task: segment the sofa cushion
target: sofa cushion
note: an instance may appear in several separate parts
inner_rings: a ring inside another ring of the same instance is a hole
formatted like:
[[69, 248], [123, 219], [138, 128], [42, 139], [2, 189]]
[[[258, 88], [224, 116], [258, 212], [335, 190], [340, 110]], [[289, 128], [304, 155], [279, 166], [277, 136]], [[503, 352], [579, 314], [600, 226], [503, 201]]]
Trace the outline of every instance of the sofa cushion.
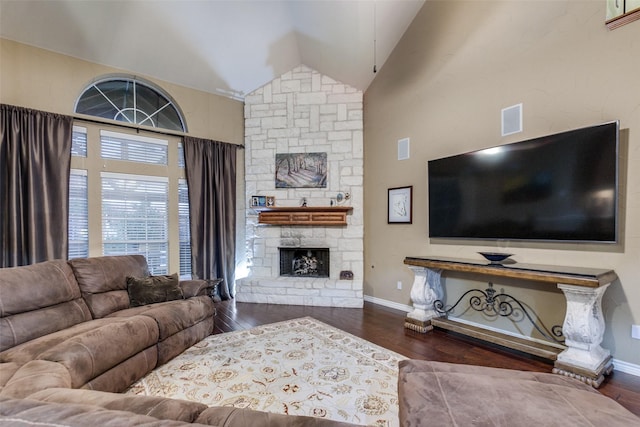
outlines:
[[[37, 391], [49, 388], [65, 388], [71, 386], [71, 378], [67, 369], [62, 365], [55, 362], [40, 360], [35, 360], [19, 366], [19, 368], [12, 372], [0, 391], [0, 396], [19, 398], [23, 398]], [[11, 371], [16, 364], [11, 364], [5, 363], [0, 365], [0, 370], [5, 372], [5, 367]]]
[[127, 291], [127, 277], [141, 277], [149, 275], [146, 259], [143, 255], [126, 255], [122, 256], [110, 256], [74, 259], [69, 261], [83, 296], [94, 318], [102, 318], [112, 313], [129, 307], [129, 297]]
[[158, 366], [163, 365], [184, 351], [213, 333], [214, 321], [214, 317], [209, 317], [196, 324], [174, 334], [158, 343]]
[[158, 350], [157, 345], [146, 349], [140, 352], [118, 364], [96, 377], [92, 379], [80, 388], [84, 389], [118, 393], [122, 393], [134, 383], [142, 378], [158, 366]]
[[74, 325], [68, 328], [34, 339], [4, 351], [0, 355], [0, 362], [15, 362], [21, 364], [27, 363], [29, 361], [36, 359], [44, 352], [78, 335], [81, 335], [103, 326], [113, 323], [113, 319], [96, 319]]
[[131, 307], [135, 307], [150, 304], [175, 300], [184, 299], [183, 292], [179, 285], [178, 273], [171, 275], [166, 275], [139, 277], [127, 277], [127, 288]]
[[420, 425], [427, 419], [431, 425], [450, 426], [481, 425], [486, 426], [539, 426], [556, 425], [569, 426], [604, 425], [608, 427], [638, 425], [640, 421], [637, 417], [612, 399], [604, 396], [585, 384], [573, 379], [547, 373], [537, 373], [485, 367], [413, 360], [404, 360], [399, 363], [398, 392], [400, 426]]
[[145, 316], [134, 316], [129, 318], [113, 319], [108, 323], [73, 337], [41, 353], [37, 359], [59, 362], [70, 371], [73, 388], [79, 388], [89, 381], [142, 351], [157, 344], [158, 338], [158, 327], [154, 320]]
[[116, 312], [110, 315], [110, 318], [124, 318], [136, 315], [141, 315], [151, 317], [157, 322], [159, 330], [159, 340], [161, 341], [178, 332], [198, 323], [208, 317], [213, 317], [215, 310], [214, 305], [210, 297], [202, 296], [200, 297], [195, 297], [184, 300], [177, 300], [136, 307]]
[[18, 363], [12, 362], [8, 362], [6, 363], [0, 363], [0, 389], [2, 389], [13, 376], [15, 373], [22, 365]]
[[[129, 359], [138, 353], [150, 347], [153, 352], [153, 358], [148, 357], [151, 368], [155, 367], [157, 359], [158, 326], [154, 320], [146, 315], [92, 320], [72, 327], [19, 345], [0, 354], [0, 359], [4, 362], [12, 362], [23, 364], [37, 359], [60, 363], [69, 371], [72, 381], [70, 386], [77, 388]], [[131, 370], [131, 376], [139, 375], [136, 370]], [[150, 368], [145, 365], [143, 376]], [[139, 378], [133, 378], [126, 381], [133, 382]]]
[[91, 319], [91, 313], [81, 296], [79, 287], [72, 270], [64, 260], [54, 260], [27, 266], [0, 269], [0, 346], [0, 352], [25, 342], [72, 326]]

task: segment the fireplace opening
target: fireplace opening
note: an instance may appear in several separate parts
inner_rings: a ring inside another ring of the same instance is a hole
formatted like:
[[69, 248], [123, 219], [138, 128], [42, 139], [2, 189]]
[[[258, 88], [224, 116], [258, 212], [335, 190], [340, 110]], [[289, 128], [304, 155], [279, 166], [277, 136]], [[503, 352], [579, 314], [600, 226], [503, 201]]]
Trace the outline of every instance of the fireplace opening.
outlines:
[[299, 248], [279, 247], [280, 259], [280, 275], [290, 277], [329, 277], [329, 248]]

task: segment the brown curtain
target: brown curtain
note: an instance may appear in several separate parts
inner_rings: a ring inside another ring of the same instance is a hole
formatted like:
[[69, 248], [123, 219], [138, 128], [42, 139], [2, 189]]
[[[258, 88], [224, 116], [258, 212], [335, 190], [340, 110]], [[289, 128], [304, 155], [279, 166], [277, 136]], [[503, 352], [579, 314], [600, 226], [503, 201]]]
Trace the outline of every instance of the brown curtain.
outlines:
[[0, 125], [0, 244], [2, 267], [20, 266], [53, 259], [66, 259], [68, 247], [68, 191], [70, 168], [73, 121], [71, 117], [2, 104]]
[[223, 278], [224, 282], [219, 286], [221, 299], [229, 299], [234, 297], [235, 263], [236, 208], [236, 153], [238, 145], [190, 137], [184, 137], [183, 141], [190, 210], [190, 223], [192, 258], [192, 274], [194, 278], [205, 279]]

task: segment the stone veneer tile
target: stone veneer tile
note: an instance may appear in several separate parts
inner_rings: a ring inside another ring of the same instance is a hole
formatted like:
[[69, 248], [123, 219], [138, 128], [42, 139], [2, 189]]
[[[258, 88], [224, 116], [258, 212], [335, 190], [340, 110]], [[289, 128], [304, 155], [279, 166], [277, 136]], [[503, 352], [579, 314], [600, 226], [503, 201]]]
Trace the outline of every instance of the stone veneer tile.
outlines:
[[[361, 307], [363, 303], [362, 283], [363, 267], [363, 123], [363, 95], [361, 91], [336, 81], [305, 66], [299, 66], [245, 97], [245, 155], [246, 195], [247, 201], [254, 195], [274, 195], [278, 206], [298, 206], [304, 196], [310, 206], [326, 206], [339, 192], [350, 193], [351, 199], [346, 203], [354, 208], [345, 227], [279, 227], [258, 225], [256, 212], [248, 207], [246, 228], [248, 261], [251, 275], [237, 281], [237, 301], [351, 307]], [[289, 153], [326, 152], [328, 156], [328, 187], [323, 189], [274, 189], [275, 153]], [[329, 247], [331, 251], [331, 278], [321, 279], [279, 277], [278, 246]], [[338, 278], [341, 270], [353, 270], [354, 280], [341, 282]]]

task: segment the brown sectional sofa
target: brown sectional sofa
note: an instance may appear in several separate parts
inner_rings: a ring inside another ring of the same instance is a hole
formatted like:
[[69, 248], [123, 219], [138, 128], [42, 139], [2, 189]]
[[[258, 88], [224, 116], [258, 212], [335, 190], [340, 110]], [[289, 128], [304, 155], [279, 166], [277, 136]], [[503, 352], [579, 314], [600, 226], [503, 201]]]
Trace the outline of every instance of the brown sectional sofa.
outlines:
[[50, 261], [22, 267], [0, 269], [0, 425], [54, 425], [58, 426], [115, 425], [180, 425], [197, 422], [207, 425], [241, 426], [279, 425], [331, 427], [344, 424], [307, 417], [291, 417], [233, 408], [210, 408], [200, 403], [157, 397], [121, 395], [131, 384], [212, 333], [214, 324], [215, 310], [208, 281], [190, 280], [178, 283], [185, 298], [132, 307], [127, 289], [127, 277], [139, 278], [149, 276], [146, 258], [136, 255]]
[[28, 266], [0, 270], [0, 349], [1, 375], [5, 380], [0, 394], [15, 397], [25, 397], [35, 391], [52, 386], [122, 392], [133, 382], [210, 334], [213, 329], [215, 308], [209, 295], [207, 282], [199, 280], [184, 281], [180, 283], [185, 299], [171, 301], [130, 308], [127, 287], [127, 277], [143, 277], [149, 275], [145, 258], [139, 255], [49, 261]]

